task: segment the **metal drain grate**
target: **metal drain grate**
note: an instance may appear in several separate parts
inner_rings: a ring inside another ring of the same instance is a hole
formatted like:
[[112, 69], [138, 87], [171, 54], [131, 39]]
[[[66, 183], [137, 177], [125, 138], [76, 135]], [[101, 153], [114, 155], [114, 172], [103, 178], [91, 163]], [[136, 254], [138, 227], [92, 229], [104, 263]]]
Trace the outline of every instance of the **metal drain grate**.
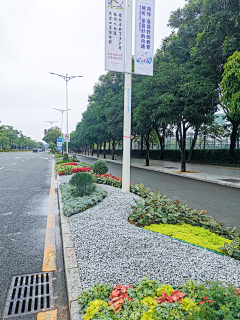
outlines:
[[3, 319], [7, 319], [9, 318], [51, 310], [54, 308], [53, 298], [52, 273], [38, 273], [36, 274], [31, 274], [18, 276], [14, 276], [12, 279], [11, 285], [8, 293], [3, 315]]
[[221, 179], [221, 181], [224, 181], [234, 183], [240, 183], [240, 180], [234, 179]]

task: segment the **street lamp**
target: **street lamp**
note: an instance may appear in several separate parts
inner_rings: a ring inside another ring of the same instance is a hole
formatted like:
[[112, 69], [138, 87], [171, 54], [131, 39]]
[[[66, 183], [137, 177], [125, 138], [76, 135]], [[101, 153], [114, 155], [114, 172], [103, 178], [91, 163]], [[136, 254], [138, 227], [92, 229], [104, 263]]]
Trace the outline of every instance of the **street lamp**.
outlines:
[[51, 127], [52, 129], [52, 124], [56, 122], [59, 122], [57, 121], [44, 121], [47, 122], [51, 123]]
[[67, 111], [72, 109], [68, 109], [64, 110], [62, 109], [52, 108], [59, 111], [62, 113], [61, 128], [61, 139], [63, 135], [63, 129], [62, 131], [63, 123], [63, 114], [66, 110]]
[[[62, 78], [66, 81], [66, 110], [64, 111], [67, 111], [67, 132], [66, 132], [68, 135], [68, 110], [71, 110], [69, 109], [68, 108], [68, 89], [67, 85], [68, 81], [74, 78], [79, 77], [83, 77], [81, 76], [68, 76], [68, 74], [65, 75], [67, 76], [64, 76], [59, 74], [51, 73], [50, 71], [50, 74], [56, 75]], [[68, 154], [68, 142], [66, 142], [66, 151]]]

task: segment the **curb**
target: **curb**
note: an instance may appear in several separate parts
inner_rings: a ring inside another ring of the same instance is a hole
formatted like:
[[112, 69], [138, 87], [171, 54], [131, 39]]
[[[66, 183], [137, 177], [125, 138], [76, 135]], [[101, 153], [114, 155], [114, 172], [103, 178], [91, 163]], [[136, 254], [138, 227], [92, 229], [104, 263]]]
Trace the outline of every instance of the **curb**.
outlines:
[[62, 208], [63, 208], [60, 187], [59, 189], [60, 183], [60, 178], [57, 174], [57, 183], [59, 206], [60, 216], [62, 236], [63, 250], [65, 271], [67, 290], [69, 308], [70, 320], [82, 320], [82, 314], [80, 314], [80, 306], [77, 299], [82, 290], [81, 287], [81, 283], [77, 263], [75, 250], [73, 244], [72, 237], [70, 231], [69, 222], [69, 218], [64, 215]]
[[[161, 169], [158, 168], [158, 169], [150, 167], [143, 166], [132, 164], [129, 165], [132, 167], [134, 167], [142, 169], [147, 170], [164, 173], [164, 174], [168, 174], [190, 179], [202, 181], [206, 182], [211, 183], [217, 184], [229, 187], [236, 188], [240, 189], [240, 184], [238, 185], [233, 184], [233, 183], [215, 180], [211, 179], [196, 177], [189, 175], [188, 173], [184, 174], [179, 174], [174, 172], [168, 171]], [[116, 161], [117, 160], [103, 159], [101, 158], [103, 160], [107, 162], [110, 162], [120, 164], [122, 165], [122, 162]], [[78, 154], [80, 156], [81, 156], [93, 159], [100, 159], [100, 158], [91, 156]]]

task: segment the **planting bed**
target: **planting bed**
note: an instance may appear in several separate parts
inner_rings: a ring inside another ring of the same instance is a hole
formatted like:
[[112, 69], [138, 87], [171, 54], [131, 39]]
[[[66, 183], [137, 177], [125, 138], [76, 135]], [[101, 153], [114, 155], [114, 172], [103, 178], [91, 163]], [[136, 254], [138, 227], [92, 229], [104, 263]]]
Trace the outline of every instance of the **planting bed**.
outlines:
[[[96, 319], [137, 319], [141, 320], [154, 319], [240, 319], [239, 291], [227, 285], [231, 284], [235, 287], [240, 287], [240, 261], [172, 238], [163, 234], [149, 231], [141, 227], [150, 225], [153, 220], [160, 219], [159, 223], [175, 225], [186, 222], [190, 225], [201, 226], [224, 237], [228, 246], [233, 239], [238, 240], [238, 232], [217, 223], [203, 211], [198, 212], [176, 202], [171, 203], [169, 199], [165, 199], [159, 194], [154, 194], [141, 186], [131, 185], [131, 193], [125, 194], [117, 187], [121, 187], [121, 179], [108, 175], [94, 175], [96, 183], [101, 183], [108, 195], [102, 202], [89, 209], [69, 218], [70, 227], [77, 258], [79, 273], [84, 291], [79, 298], [82, 310], [85, 314], [84, 320]], [[154, 290], [143, 290], [142, 283], [153, 283]], [[72, 176], [62, 175], [61, 182], [67, 182]], [[235, 242], [235, 258], [238, 259], [238, 243]], [[63, 200], [67, 198], [67, 190], [64, 191]], [[165, 289], [160, 293], [158, 292], [163, 284]], [[136, 294], [138, 286], [143, 293]], [[153, 210], [155, 205], [158, 210], [157, 215]], [[166, 285], [178, 286], [173, 288], [167, 288]], [[220, 284], [210, 282], [220, 280]], [[122, 289], [121, 285], [130, 286]], [[137, 287], [132, 285], [138, 282]]]

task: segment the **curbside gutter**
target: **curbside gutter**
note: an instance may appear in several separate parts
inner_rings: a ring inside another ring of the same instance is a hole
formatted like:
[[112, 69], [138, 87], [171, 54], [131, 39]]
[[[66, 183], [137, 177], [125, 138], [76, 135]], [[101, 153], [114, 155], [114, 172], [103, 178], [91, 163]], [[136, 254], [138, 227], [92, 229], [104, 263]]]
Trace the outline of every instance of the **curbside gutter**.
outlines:
[[60, 186], [61, 179], [57, 174], [57, 183], [59, 206], [62, 235], [63, 250], [65, 271], [68, 298], [69, 308], [70, 320], [81, 320], [83, 315], [79, 313], [80, 311], [80, 306], [77, 299], [82, 290], [81, 287], [81, 283], [77, 263], [75, 250], [73, 244], [72, 238], [69, 225], [69, 218], [63, 214], [63, 207]]
[[[147, 170], [164, 173], [164, 174], [168, 174], [190, 179], [202, 181], [212, 183], [230, 187], [235, 188], [239, 188], [240, 190], [240, 184], [236, 184], [229, 182], [221, 181], [209, 178], [199, 177], [193, 176], [192, 174], [188, 173], [181, 174], [166, 170], [159, 168], [148, 167], [131, 163], [130, 166], [133, 167], [142, 169]], [[114, 160], [108, 159], [100, 159], [104, 160], [104, 161], [109, 162], [120, 164], [122, 165], [122, 162]], [[86, 155], [79, 154], [79, 156], [88, 157], [86, 158], [97, 159], [97, 160], [101, 158], [99, 158]]]

